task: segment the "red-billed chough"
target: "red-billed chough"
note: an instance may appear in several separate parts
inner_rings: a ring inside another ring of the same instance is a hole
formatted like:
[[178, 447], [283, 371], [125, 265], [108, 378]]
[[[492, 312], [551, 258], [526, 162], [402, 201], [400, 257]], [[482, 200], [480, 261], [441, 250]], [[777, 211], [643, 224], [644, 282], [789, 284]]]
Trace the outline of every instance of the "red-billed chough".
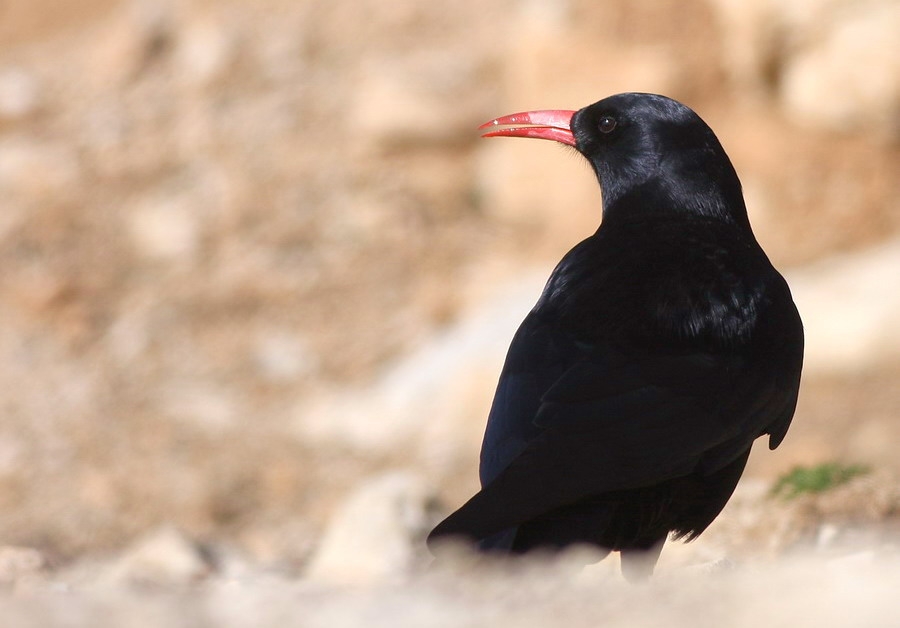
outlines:
[[787, 284], [771, 264], [752, 233], [737, 174], [716, 136], [694, 111], [674, 100], [654, 94], [628, 93], [610, 97], [577, 111], [533, 111], [502, 117], [483, 125], [486, 137], [509, 136], [549, 139], [572, 146], [589, 161], [602, 187], [603, 207], [601, 227], [566, 254], [552, 273], [540, 298], [514, 336], [490, 411], [481, 454], [481, 490], [431, 531], [429, 545], [444, 537], [463, 537], [486, 551], [521, 553], [537, 548], [562, 548], [579, 542], [621, 552], [623, 573], [631, 579], [649, 576], [667, 536], [692, 539], [704, 531], [732, 495], [756, 438], [766, 434], [772, 450], [783, 440], [795, 411], [802, 364], [804, 330]]

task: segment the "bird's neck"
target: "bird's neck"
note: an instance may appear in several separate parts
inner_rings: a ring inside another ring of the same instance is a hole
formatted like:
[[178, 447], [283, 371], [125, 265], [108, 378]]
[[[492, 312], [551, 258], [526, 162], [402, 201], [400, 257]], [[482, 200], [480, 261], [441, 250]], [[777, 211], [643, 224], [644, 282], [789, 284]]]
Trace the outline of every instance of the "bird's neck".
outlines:
[[660, 176], [652, 176], [641, 182], [618, 189], [614, 186], [603, 186], [603, 222], [638, 222], [677, 219], [693, 217], [730, 223], [749, 229], [749, 222], [739, 182], [735, 177], [734, 182], [727, 185], [715, 185], [699, 177], [695, 180]]

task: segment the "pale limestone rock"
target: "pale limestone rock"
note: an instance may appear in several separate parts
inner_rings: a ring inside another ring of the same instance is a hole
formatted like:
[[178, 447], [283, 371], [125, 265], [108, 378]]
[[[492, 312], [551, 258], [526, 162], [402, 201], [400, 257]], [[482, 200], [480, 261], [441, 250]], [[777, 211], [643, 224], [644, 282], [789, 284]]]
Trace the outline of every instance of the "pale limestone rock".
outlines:
[[0, 140], [0, 197], [5, 199], [16, 198], [26, 203], [40, 203], [57, 196], [67, 194], [76, 184], [79, 174], [79, 167], [76, 154], [70, 147], [64, 145], [33, 140], [22, 136], [13, 136]]
[[332, 518], [306, 572], [306, 577], [317, 581], [337, 583], [369, 583], [387, 580], [401, 579], [409, 573], [416, 555], [416, 541], [420, 543], [428, 523], [426, 506], [429, 496], [423, 483], [417, 476], [404, 472], [392, 472], [366, 481], [339, 506]]
[[873, 130], [895, 140], [900, 130], [900, 46], [900, 4], [892, 0], [861, 3], [845, 0], [799, 0], [795, 2], [716, 0], [712, 4], [723, 30], [724, 68], [737, 89], [744, 94], [760, 98], [767, 97], [772, 89], [788, 114], [799, 124], [841, 131]]
[[222, 24], [215, 20], [210, 19], [196, 19], [184, 26], [180, 33], [176, 55], [177, 67], [184, 81], [192, 85], [208, 85], [225, 74], [236, 53], [236, 43], [234, 35]]
[[353, 92], [354, 97], [349, 119], [356, 131], [356, 137], [378, 144], [448, 142], [457, 142], [468, 135], [474, 140], [478, 106], [481, 102], [476, 86], [479, 67], [476, 59], [438, 50], [419, 52], [402, 57], [383, 57], [365, 61], [360, 69], [359, 85]]
[[711, 4], [716, 11], [719, 23], [723, 32], [722, 43], [724, 58], [723, 67], [733, 85], [740, 90], [746, 90], [751, 97], [761, 98], [767, 95], [771, 70], [779, 61], [779, 55], [783, 52], [782, 47], [783, 28], [776, 9], [771, 0], [760, 0], [748, 2], [744, 0], [714, 0]]
[[27, 117], [37, 109], [40, 100], [37, 80], [34, 75], [22, 69], [16, 68], [0, 69], [0, 120], [15, 120]]
[[160, 585], [186, 585], [199, 580], [210, 574], [211, 568], [195, 543], [189, 539], [182, 533], [171, 527], [163, 527], [140, 539], [122, 553], [103, 573], [100, 579], [113, 583], [151, 584]]
[[97, 87], [121, 84], [133, 79], [145, 68], [147, 63], [168, 44], [173, 32], [175, 18], [172, 1], [152, 2], [146, 0], [136, 0], [112, 14], [103, 26], [84, 48], [83, 52], [88, 67], [85, 78]]
[[190, 260], [195, 255], [199, 242], [199, 227], [189, 201], [177, 198], [147, 199], [131, 210], [128, 216], [128, 224], [129, 232], [138, 251], [149, 259], [177, 261]]
[[315, 372], [319, 366], [319, 359], [300, 336], [287, 330], [266, 329], [256, 340], [254, 348], [254, 357], [265, 378], [270, 381], [282, 383], [292, 383]]
[[9, 546], [0, 546], [0, 587], [16, 586], [24, 580], [32, 579], [43, 574], [48, 567], [46, 559], [42, 553], [35, 549], [27, 547]]
[[896, 324], [900, 317], [900, 241], [893, 241], [858, 253], [836, 256], [788, 274], [788, 280], [803, 321], [806, 335], [804, 369], [805, 374], [827, 372], [850, 372], [900, 357], [900, 337], [896, 332]]
[[832, 21], [820, 28], [819, 37], [792, 55], [785, 67], [781, 91], [782, 101], [787, 111], [798, 123], [829, 128], [839, 131], [872, 130], [894, 139], [900, 132], [900, 23], [900, 4], [892, 1], [865, 5], [857, 9], [835, 13]]
[[519, 324], [536, 301], [546, 277], [546, 270], [525, 275], [495, 290], [493, 298], [413, 353], [384, 371], [371, 386], [351, 393], [337, 392], [302, 402], [297, 409], [295, 428], [300, 438], [326, 446], [340, 445], [371, 453], [384, 454], [408, 446], [410, 462], [416, 461], [435, 470], [461, 452], [477, 451], [490, 402], [509, 342]]
[[162, 388], [160, 395], [162, 409], [166, 416], [179, 421], [183, 421], [207, 430], [220, 430], [234, 427], [242, 416], [239, 402], [233, 389], [211, 381], [183, 377], [178, 380], [167, 382]]

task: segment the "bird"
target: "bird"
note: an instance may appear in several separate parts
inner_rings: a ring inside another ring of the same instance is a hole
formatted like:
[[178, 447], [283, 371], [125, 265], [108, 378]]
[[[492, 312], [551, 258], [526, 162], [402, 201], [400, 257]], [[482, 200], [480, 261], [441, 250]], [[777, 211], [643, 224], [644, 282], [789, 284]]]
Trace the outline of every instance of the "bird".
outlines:
[[596, 547], [601, 558], [619, 551], [623, 576], [634, 582], [651, 577], [666, 539], [693, 541], [715, 520], [736, 488], [756, 439], [767, 435], [770, 450], [782, 443], [796, 410], [803, 360], [803, 325], [787, 283], [771, 263], [752, 232], [738, 174], [713, 130], [688, 106], [659, 94], [622, 92], [580, 109], [527, 111], [497, 118], [482, 125], [483, 137], [521, 137], [551, 140], [573, 148], [588, 161], [602, 188], [602, 213], [597, 231], [568, 251], [552, 272], [540, 296], [512, 338], [487, 420], [480, 457], [480, 491], [431, 530], [426, 543], [433, 553], [444, 539], [461, 538], [480, 552], [517, 555], [540, 549], [554, 551], [582, 543]]

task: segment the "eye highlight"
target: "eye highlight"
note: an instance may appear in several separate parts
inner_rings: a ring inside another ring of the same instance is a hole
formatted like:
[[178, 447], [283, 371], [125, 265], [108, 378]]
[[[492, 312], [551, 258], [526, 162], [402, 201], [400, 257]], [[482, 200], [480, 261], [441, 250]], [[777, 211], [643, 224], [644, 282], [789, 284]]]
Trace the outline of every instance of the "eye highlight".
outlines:
[[599, 120], [598, 124], [598, 128], [601, 133], [607, 134], [612, 132], [616, 128], [617, 124], [616, 119], [610, 116], [602, 116]]

